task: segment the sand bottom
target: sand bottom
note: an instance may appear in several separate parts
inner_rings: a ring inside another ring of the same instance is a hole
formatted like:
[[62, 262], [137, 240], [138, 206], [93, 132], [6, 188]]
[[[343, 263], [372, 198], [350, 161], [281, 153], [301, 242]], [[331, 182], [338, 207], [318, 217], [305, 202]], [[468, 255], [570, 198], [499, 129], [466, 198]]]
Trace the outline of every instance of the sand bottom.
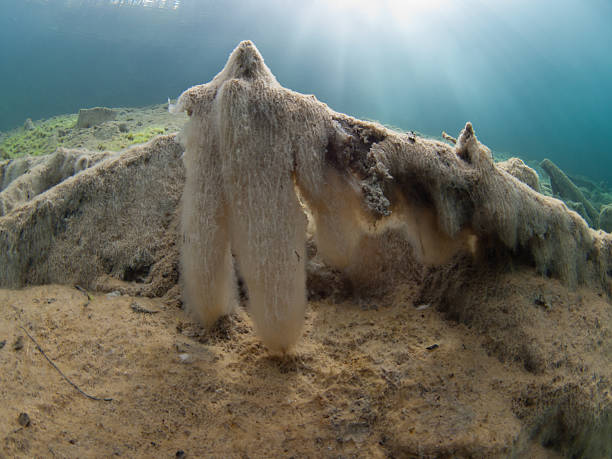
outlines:
[[[17, 290], [0, 290], [0, 372], [3, 378], [0, 387], [0, 457], [417, 457], [503, 457], [516, 452], [534, 457], [557, 457], [557, 453], [528, 438], [536, 434], [526, 431], [523, 419], [547, 388], [561, 390], [573, 382], [572, 365], [535, 375], [519, 362], [504, 362], [491, 351], [490, 338], [474, 327], [451, 320], [434, 308], [411, 304], [416, 286], [404, 285], [384, 299], [310, 302], [304, 335], [290, 358], [271, 358], [254, 333], [250, 319], [243, 307], [210, 331], [201, 330], [183, 311], [158, 299], [92, 293], [91, 302], [81, 291], [68, 286], [48, 285]], [[565, 333], [580, 332], [578, 321], [589, 321], [606, 300], [589, 291], [570, 293], [553, 281], [518, 274], [506, 276], [504, 303], [529, 308], [561, 328], [558, 337], [563, 345]], [[113, 401], [91, 401], [72, 388], [44, 358], [20, 327], [24, 326], [67, 377], [87, 392]], [[530, 300], [531, 291], [542, 286], [550, 292], [559, 287], [548, 310]], [[610, 357], [610, 339], [593, 355]], [[23, 427], [18, 421], [20, 413], [27, 413], [31, 424]], [[600, 322], [610, 324], [610, 318], [599, 317]], [[577, 304], [590, 305], [577, 310]]]

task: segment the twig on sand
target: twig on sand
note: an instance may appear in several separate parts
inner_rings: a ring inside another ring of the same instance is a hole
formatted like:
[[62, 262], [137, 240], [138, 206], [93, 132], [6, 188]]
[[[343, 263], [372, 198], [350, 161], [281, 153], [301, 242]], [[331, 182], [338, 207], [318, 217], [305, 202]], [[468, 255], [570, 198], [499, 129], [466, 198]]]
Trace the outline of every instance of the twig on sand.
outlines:
[[80, 286], [79, 285], [75, 285], [75, 288], [80, 291], [87, 297], [87, 302], [83, 305], [86, 306], [93, 300], [93, 298], [89, 292]]
[[90, 395], [85, 392], [81, 389], [66, 376], [47, 355], [41, 347], [36, 341], [23, 326], [19, 326], [26, 334], [35, 345], [38, 350], [45, 358], [59, 373], [62, 377], [78, 391], [87, 398], [98, 401], [112, 401], [112, 398], [103, 398]]
[[139, 313], [148, 314], [155, 314], [160, 312], [161, 311], [155, 310], [150, 310], [143, 307], [137, 303], [136, 302], [132, 302], [131, 307], [132, 310]]

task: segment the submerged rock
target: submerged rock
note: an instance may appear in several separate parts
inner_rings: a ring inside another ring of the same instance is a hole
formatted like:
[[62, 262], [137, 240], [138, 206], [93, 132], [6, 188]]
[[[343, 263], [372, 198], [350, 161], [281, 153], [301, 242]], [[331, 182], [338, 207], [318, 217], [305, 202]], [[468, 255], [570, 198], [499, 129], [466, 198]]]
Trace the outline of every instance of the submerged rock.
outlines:
[[35, 129], [35, 127], [31, 119], [29, 118], [27, 118], [24, 124], [24, 128], [26, 131], [30, 131]]
[[89, 109], [81, 109], [80, 108], [76, 125], [77, 128], [89, 128], [100, 124], [104, 122], [114, 120], [117, 116], [118, 112], [112, 109], [104, 107], [96, 107]]

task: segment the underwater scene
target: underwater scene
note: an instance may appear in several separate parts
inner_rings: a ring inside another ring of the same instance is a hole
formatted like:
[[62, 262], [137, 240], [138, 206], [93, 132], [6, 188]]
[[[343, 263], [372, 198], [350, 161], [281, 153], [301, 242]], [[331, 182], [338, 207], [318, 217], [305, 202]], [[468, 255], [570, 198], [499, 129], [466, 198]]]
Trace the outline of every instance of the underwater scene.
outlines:
[[0, 394], [0, 457], [141, 457], [612, 458], [612, 149], [609, 139], [612, 116], [612, 3], [606, 0], [429, 0], [0, 0]]

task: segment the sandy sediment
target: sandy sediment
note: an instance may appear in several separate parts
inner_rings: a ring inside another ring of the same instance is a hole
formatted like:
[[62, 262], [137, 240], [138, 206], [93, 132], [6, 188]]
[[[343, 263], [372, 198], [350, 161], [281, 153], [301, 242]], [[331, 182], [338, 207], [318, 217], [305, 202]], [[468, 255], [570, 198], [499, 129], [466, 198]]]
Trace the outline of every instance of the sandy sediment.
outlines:
[[[249, 316], [243, 308], [209, 332], [201, 329], [181, 310], [158, 299], [94, 294], [91, 301], [74, 287], [50, 285], [17, 290], [0, 290], [0, 341], [6, 341], [0, 355], [3, 372], [2, 396], [7, 402], [0, 409], [4, 421], [0, 429], [3, 453], [9, 456], [107, 456], [115, 454], [132, 457], [172, 456], [182, 450], [190, 457], [282, 456], [321, 457], [608, 457], [610, 450], [610, 307], [606, 300], [590, 290], [569, 291], [557, 281], [535, 277], [529, 271], [494, 276], [495, 284], [469, 284], [460, 303], [464, 313], [413, 302], [420, 285], [406, 284], [386, 298], [341, 298], [313, 301], [308, 304], [304, 336], [290, 359], [271, 358], [255, 334]], [[23, 325], [64, 373], [89, 394], [114, 398], [111, 402], [91, 401], [76, 391], [43, 358], [19, 327]], [[17, 418], [24, 411], [32, 421], [30, 427], [21, 427]], [[134, 302], [156, 314], [137, 313], [131, 306]], [[15, 350], [14, 345], [21, 335], [23, 348]]]

